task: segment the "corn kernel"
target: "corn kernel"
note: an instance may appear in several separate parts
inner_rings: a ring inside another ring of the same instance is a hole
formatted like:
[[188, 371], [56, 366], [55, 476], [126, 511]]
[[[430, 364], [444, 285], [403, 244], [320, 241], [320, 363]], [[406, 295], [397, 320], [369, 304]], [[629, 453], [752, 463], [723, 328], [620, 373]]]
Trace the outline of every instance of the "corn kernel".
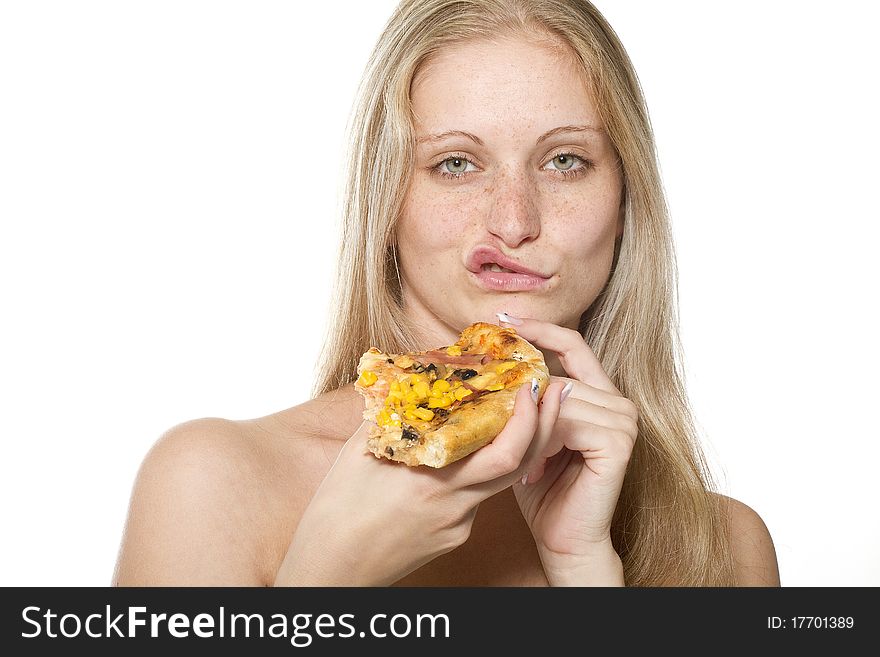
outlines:
[[491, 392], [492, 391], [498, 391], [504, 389], [504, 385], [500, 383], [496, 383], [498, 384], [493, 384], [486, 387], [486, 390]]
[[412, 413], [420, 419], [426, 421], [432, 420], [434, 416], [434, 412], [428, 409], [424, 408], [416, 408], [416, 410]]
[[504, 362], [499, 365], [495, 368], [496, 373], [502, 374], [517, 366], [518, 363], [509, 361], [508, 362]]
[[399, 382], [395, 380], [391, 382], [389, 390], [395, 392], [400, 392], [401, 388]]
[[459, 401], [471, 395], [473, 393], [466, 388], [459, 388], [453, 392], [454, 398]]
[[371, 371], [365, 370], [360, 374], [359, 382], [362, 386], [367, 387], [371, 386], [376, 383], [378, 379], [377, 375]]
[[428, 378], [424, 374], [416, 373], [411, 376], [410, 381], [411, 386], [414, 386], [419, 383], [428, 383]]
[[420, 400], [419, 395], [415, 391], [411, 391], [404, 396], [404, 400], [407, 405], [417, 405]]
[[411, 389], [409, 381], [409, 377], [400, 380], [400, 391], [403, 393], [404, 397], [411, 392]]
[[386, 426], [391, 423], [391, 415], [384, 409], [378, 413], [377, 418], [377, 423], [381, 426]]
[[430, 389], [428, 383], [425, 381], [418, 381], [412, 384], [412, 388], [413, 392], [421, 399], [426, 399], [429, 395]]
[[460, 346], [456, 345], [453, 345], [448, 347], [446, 351], [448, 355], [453, 356], [462, 356], [462, 350]]
[[428, 401], [428, 408], [447, 408], [453, 403], [453, 399], [448, 395], [442, 395], [438, 397], [431, 397]]
[[434, 382], [432, 388], [432, 393], [444, 393], [451, 389], [451, 384], [446, 379], [441, 379]]

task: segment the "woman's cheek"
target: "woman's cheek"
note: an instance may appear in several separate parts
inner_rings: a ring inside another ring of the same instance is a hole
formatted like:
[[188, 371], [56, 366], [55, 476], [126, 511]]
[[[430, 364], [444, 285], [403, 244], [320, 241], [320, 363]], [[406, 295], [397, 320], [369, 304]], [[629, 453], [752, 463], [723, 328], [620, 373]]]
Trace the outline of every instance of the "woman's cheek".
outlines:
[[462, 243], [462, 233], [458, 219], [450, 208], [433, 200], [419, 204], [419, 197], [411, 197], [411, 201], [401, 218], [397, 232], [398, 256], [403, 275], [410, 284], [418, 288], [431, 281], [444, 280], [450, 271], [454, 270], [455, 263], [450, 261], [456, 258]]
[[404, 209], [399, 230], [399, 241], [417, 244], [422, 248], [430, 248], [437, 250], [454, 249], [461, 246], [467, 234], [472, 233], [472, 227], [479, 223], [480, 201], [473, 193], [463, 189], [437, 189], [436, 184], [429, 189], [431, 183], [413, 184], [408, 195], [408, 201]]

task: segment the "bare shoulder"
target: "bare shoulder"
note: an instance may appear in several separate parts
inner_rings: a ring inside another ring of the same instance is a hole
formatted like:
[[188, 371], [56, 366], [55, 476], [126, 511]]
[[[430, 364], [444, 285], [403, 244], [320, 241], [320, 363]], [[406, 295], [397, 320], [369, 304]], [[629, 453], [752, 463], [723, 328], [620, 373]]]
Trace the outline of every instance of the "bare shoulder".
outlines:
[[241, 566], [254, 562], [247, 556], [250, 519], [242, 516], [246, 505], [242, 499], [248, 484], [253, 483], [258, 460], [249, 445], [244, 428], [237, 422], [216, 418], [206, 418], [183, 423], [168, 430], [153, 446], [143, 460], [134, 485], [114, 579], [116, 585], [248, 585], [257, 581], [256, 574]]
[[217, 418], [196, 419], [173, 427], [163, 434], [145, 456], [134, 484], [113, 581], [118, 586], [257, 586], [271, 583], [299, 519], [335, 456], [333, 427], [321, 425], [322, 407], [312, 401], [259, 420], [235, 421]]
[[755, 510], [735, 498], [720, 495], [719, 498], [728, 520], [733, 561], [737, 586], [780, 586], [777, 558], [774, 543], [766, 524]]

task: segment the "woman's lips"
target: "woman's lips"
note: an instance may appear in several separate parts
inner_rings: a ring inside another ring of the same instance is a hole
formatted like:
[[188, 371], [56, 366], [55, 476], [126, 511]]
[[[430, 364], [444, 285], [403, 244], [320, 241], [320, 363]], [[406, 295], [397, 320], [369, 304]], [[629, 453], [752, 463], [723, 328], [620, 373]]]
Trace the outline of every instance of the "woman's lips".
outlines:
[[488, 290], [510, 292], [534, 290], [546, 285], [550, 279], [535, 275], [509, 271], [494, 271], [488, 266], [483, 266], [479, 272], [469, 272], [470, 276], [474, 278], [478, 285]]

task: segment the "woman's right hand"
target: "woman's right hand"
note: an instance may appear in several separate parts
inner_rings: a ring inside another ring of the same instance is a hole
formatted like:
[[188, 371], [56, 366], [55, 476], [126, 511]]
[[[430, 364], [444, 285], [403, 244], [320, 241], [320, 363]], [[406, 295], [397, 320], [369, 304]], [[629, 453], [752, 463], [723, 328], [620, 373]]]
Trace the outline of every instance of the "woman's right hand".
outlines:
[[440, 555], [452, 550], [467, 541], [479, 502], [507, 488], [520, 479], [525, 468], [538, 457], [544, 444], [537, 436], [546, 435], [556, 418], [540, 418], [547, 431], [539, 431], [539, 413], [528, 384], [521, 386], [516, 396], [514, 412], [520, 421], [509, 423], [494, 441], [464, 459], [443, 468], [411, 467], [376, 457], [365, 450], [369, 425], [365, 421], [345, 444], [302, 516], [275, 581], [275, 586], [388, 586]]

